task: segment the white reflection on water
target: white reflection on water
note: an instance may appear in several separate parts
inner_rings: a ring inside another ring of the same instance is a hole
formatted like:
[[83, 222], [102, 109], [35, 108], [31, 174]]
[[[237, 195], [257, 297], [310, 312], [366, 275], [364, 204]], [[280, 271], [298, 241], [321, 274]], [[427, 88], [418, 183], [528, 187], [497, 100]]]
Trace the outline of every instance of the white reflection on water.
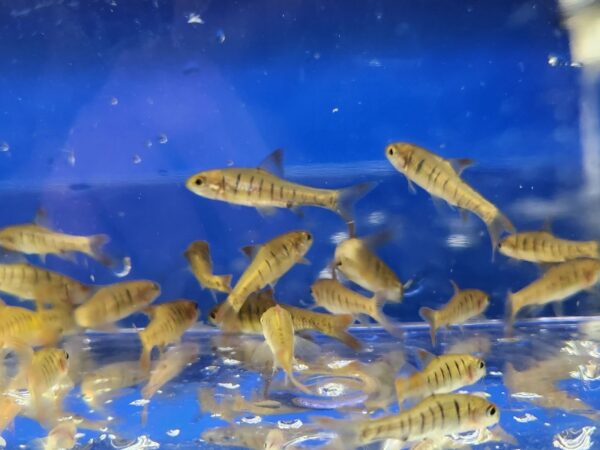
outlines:
[[594, 443], [592, 440], [592, 435], [596, 428], [593, 426], [586, 426], [579, 430], [571, 428], [563, 431], [555, 435], [553, 441], [553, 446], [560, 449], [567, 450], [586, 450], [591, 448]]
[[520, 423], [525, 423], [535, 421], [537, 420], [537, 417], [529, 413], [525, 413], [524, 415], [518, 416], [513, 416], [514, 420], [515, 420]]
[[293, 420], [280, 420], [276, 423], [280, 429], [297, 429], [301, 427], [302, 427], [303, 423], [300, 419], [295, 419]]
[[448, 236], [446, 242], [448, 247], [455, 248], [464, 248], [472, 246], [472, 241], [468, 235], [462, 234], [452, 234]]

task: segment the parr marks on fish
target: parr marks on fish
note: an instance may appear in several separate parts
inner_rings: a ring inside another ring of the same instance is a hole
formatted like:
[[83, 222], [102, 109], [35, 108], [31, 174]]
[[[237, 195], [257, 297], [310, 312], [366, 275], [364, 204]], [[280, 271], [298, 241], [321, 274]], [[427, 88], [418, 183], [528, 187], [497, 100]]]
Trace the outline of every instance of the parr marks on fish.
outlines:
[[589, 258], [600, 259], [600, 241], [577, 241], [558, 238], [548, 231], [530, 231], [511, 234], [498, 243], [499, 252], [511, 258], [538, 263], [558, 263], [580, 258]]

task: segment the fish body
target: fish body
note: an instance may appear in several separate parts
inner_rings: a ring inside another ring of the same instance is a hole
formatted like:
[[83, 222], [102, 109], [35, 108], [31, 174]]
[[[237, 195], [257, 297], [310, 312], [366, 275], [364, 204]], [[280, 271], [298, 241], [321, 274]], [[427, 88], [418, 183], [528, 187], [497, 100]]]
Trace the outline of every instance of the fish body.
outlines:
[[508, 236], [499, 242], [498, 246], [500, 253], [512, 258], [537, 263], [558, 263], [581, 258], [589, 258], [600, 259], [600, 241], [577, 241], [558, 238], [548, 231], [531, 231], [516, 233]]
[[425, 307], [420, 308], [419, 313], [423, 319], [427, 321], [430, 325], [430, 331], [432, 344], [435, 345], [436, 341], [436, 333], [439, 328], [457, 324], [461, 324], [483, 313], [489, 304], [489, 297], [485, 292], [475, 289], [465, 289], [461, 290], [455, 283], [451, 281], [454, 290], [454, 294], [447, 304], [438, 310]]
[[28, 388], [32, 398], [32, 403], [37, 416], [44, 417], [46, 413], [41, 409], [42, 401], [42, 397], [59, 385], [63, 379], [67, 377], [69, 366], [68, 362], [69, 356], [67, 352], [62, 349], [58, 348], [47, 347], [34, 352], [31, 364], [28, 370]]
[[[362, 346], [356, 339], [346, 331], [355, 318], [348, 314], [338, 315], [323, 314], [283, 304], [279, 304], [282, 308], [286, 309], [291, 315], [295, 332], [310, 330], [319, 332], [339, 340], [354, 349], [358, 349]], [[262, 291], [250, 295], [238, 313], [230, 319], [233, 323], [228, 324], [225, 328], [248, 334], [262, 334], [261, 316], [270, 308], [277, 304], [270, 291]], [[215, 307], [209, 314], [209, 319], [214, 325], [217, 312], [222, 304]]]
[[25, 300], [35, 300], [38, 306], [46, 304], [71, 306], [83, 303], [91, 295], [91, 287], [83, 284], [67, 276], [26, 263], [16, 263], [12, 264], [0, 264], [0, 291]]
[[462, 168], [471, 163], [469, 160], [451, 160], [445, 159], [419, 146], [409, 143], [398, 142], [387, 146], [385, 152], [387, 158], [396, 169], [406, 176], [409, 182], [414, 182], [433, 196], [442, 199], [451, 205], [474, 213], [487, 225], [492, 243], [492, 248], [496, 249], [500, 235], [504, 231], [514, 233], [515, 229], [509, 219], [494, 205], [468, 184], [461, 177]]
[[482, 359], [466, 354], [445, 354], [438, 356], [434, 356], [421, 372], [417, 372], [406, 378], [398, 378], [395, 383], [399, 407], [402, 407], [405, 400], [413, 398], [424, 398], [434, 394], [441, 394], [453, 392], [463, 387], [473, 384], [486, 375], [485, 363]]
[[10, 226], [0, 229], [0, 247], [10, 251], [18, 252], [30, 255], [34, 254], [44, 256], [50, 254], [57, 255], [63, 257], [76, 253], [83, 253], [107, 265], [111, 262], [102, 252], [103, 245], [109, 241], [108, 236], [102, 234], [89, 236], [82, 236], [59, 233], [40, 225], [34, 224], [22, 224]]
[[194, 275], [202, 287], [212, 290], [227, 293], [231, 292], [231, 275], [214, 275], [212, 262], [209, 245], [206, 241], [195, 241], [189, 245], [184, 254], [189, 263]]
[[179, 342], [184, 332], [197, 321], [199, 313], [198, 304], [190, 300], [177, 300], [150, 307], [144, 311], [150, 315], [151, 320], [147, 327], [139, 332], [139, 336], [143, 347], [140, 363], [144, 369], [149, 369], [150, 363], [151, 353], [154, 347], [158, 347], [162, 349], [168, 345]]
[[369, 298], [349, 289], [336, 280], [330, 279], [319, 279], [311, 287], [311, 293], [317, 305], [322, 307], [334, 314], [350, 314], [354, 316], [369, 316], [381, 325], [385, 329], [393, 335], [400, 335], [400, 329], [383, 313], [384, 299], [377, 294], [373, 298]]
[[435, 439], [446, 435], [471, 431], [492, 426], [499, 422], [499, 411], [496, 405], [479, 396], [463, 394], [439, 394], [430, 396], [410, 409], [396, 415], [350, 423], [346, 422], [341, 424], [337, 423], [331, 419], [330, 423], [339, 433], [341, 439], [345, 445], [364, 445], [389, 439], [397, 439], [404, 443], [418, 441], [429, 438]]
[[509, 293], [507, 311], [511, 322], [522, 308], [533, 305], [544, 305], [551, 302], [563, 300], [583, 290], [591, 288], [600, 281], [600, 260], [592, 259], [577, 259], [555, 265], [550, 268], [537, 280], [515, 293]]
[[60, 334], [54, 326], [45, 318], [46, 310], [38, 312], [30, 310], [25, 308], [13, 306], [4, 306], [0, 315], [0, 341], [9, 338], [14, 338], [33, 346], [50, 345], [54, 344], [59, 340]]
[[160, 293], [160, 286], [155, 282], [144, 280], [128, 281], [117, 283], [100, 288], [89, 300], [75, 310], [75, 321], [80, 327], [91, 328], [97, 328], [111, 324], [141, 310], [157, 298]]
[[61, 450], [72, 449], [76, 443], [76, 438], [77, 428], [75, 424], [71, 419], [70, 421], [61, 422], [52, 429], [44, 440], [42, 449], [47, 450]]
[[336, 247], [333, 265], [338, 270], [346, 277], [353, 282], [365, 289], [374, 293], [381, 293], [384, 298], [390, 301], [399, 302], [403, 299], [404, 288], [402, 283], [392, 269], [375, 254], [364, 241], [358, 238], [351, 238], [342, 242]]
[[[195, 194], [210, 199], [222, 201], [233, 204], [255, 207], [265, 211], [274, 208], [286, 208], [290, 209], [306, 206], [314, 206], [328, 209], [338, 213], [347, 223], [353, 233], [352, 205], [374, 186], [370, 183], [365, 183], [342, 189], [325, 189], [315, 188], [288, 181], [266, 169], [266, 164], [258, 168], [227, 168], [204, 171], [191, 176], [186, 182], [186, 187]], [[270, 155], [267, 161], [273, 162], [276, 167], [276, 172], [281, 172], [281, 165], [282, 153], [280, 149]]]
[[279, 305], [270, 308], [262, 315], [260, 320], [262, 327], [265, 340], [273, 355], [274, 359], [274, 371], [278, 367], [284, 370], [287, 376], [294, 385], [302, 391], [306, 393], [310, 393], [308, 388], [295, 379], [293, 372], [294, 354], [294, 332], [293, 321], [290, 313]]
[[[311, 233], [304, 231], [293, 231], [281, 235], [254, 249], [254, 256], [250, 264], [244, 272], [227, 298], [228, 305], [237, 313], [241, 308], [249, 295], [264, 288], [268, 285], [272, 285], [296, 264], [302, 260], [312, 245], [313, 239]], [[215, 319], [217, 323], [222, 323], [228, 312], [229, 307], [221, 307]]]
[[62, 337], [74, 335], [80, 331], [80, 329], [74, 320], [73, 309], [68, 307], [56, 306], [57, 307], [40, 310], [36, 313], [40, 316], [41, 321], [44, 325], [54, 331], [58, 336]]

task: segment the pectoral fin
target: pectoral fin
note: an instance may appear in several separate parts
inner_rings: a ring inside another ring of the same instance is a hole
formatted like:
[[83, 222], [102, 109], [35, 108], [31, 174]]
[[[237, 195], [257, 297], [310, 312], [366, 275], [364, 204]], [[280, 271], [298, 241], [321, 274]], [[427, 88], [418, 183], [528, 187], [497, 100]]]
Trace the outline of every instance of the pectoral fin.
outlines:
[[454, 171], [459, 175], [461, 175], [464, 170], [469, 167], [473, 165], [475, 162], [474, 160], [467, 158], [453, 158], [448, 160], [449, 163]]

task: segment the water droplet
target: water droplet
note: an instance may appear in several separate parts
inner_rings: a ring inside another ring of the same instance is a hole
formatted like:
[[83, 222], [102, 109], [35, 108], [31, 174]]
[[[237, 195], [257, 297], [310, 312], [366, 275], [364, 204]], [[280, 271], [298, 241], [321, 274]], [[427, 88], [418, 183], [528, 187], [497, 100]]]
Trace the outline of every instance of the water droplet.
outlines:
[[166, 134], [163, 133], [158, 136], [158, 142], [161, 144], [166, 144], [168, 142], [168, 138]]
[[518, 399], [537, 399], [542, 398], [542, 396], [536, 393], [524, 392], [516, 392], [518, 393], [511, 394], [511, 397]]
[[229, 383], [218, 383], [218, 386], [223, 387], [223, 388], [233, 390], [233, 389], [237, 389], [241, 386], [239, 384]]
[[332, 113], [336, 113], [339, 112], [339, 107], [335, 107], [332, 109]]
[[586, 450], [592, 448], [593, 442], [591, 437], [596, 428], [593, 426], [586, 426], [579, 430], [570, 428], [555, 435], [553, 441], [553, 446], [560, 449], [567, 450]]
[[171, 437], [176, 437], [180, 434], [180, 430], [178, 429], [171, 429], [167, 431], [166, 434]]
[[201, 17], [198, 13], [190, 13], [187, 17], [187, 23], [190, 24], [203, 24], [205, 23]]
[[219, 29], [216, 33], [217, 42], [220, 44], [222, 44], [225, 42], [226, 38], [226, 36], [223, 30]]
[[142, 162], [142, 158], [137, 154], [135, 154], [132, 159], [132, 160], [134, 164], [138, 164]]
[[112, 97], [110, 100], [110, 104], [113, 106], [119, 105], [118, 104], [119, 101], [117, 97]]
[[537, 420], [537, 417], [529, 413], [525, 413], [524, 415], [518, 416], [513, 416], [514, 420], [515, 420], [520, 423], [525, 423], [535, 421]]
[[298, 429], [303, 426], [303, 422], [299, 419], [295, 419], [291, 420], [280, 420], [276, 423], [280, 429]]
[[219, 366], [211, 365], [203, 368], [203, 370], [207, 375], [211, 375], [214, 374], [219, 371]]
[[153, 144], [152, 140], [148, 139], [145, 141], [145, 145], [147, 148], [151, 148], [153, 145]]
[[149, 401], [151, 400], [143, 399], [140, 399], [133, 401], [128, 405], [135, 406], [144, 406], [151, 402]]
[[8, 143], [4, 141], [0, 145], [0, 152], [8, 152], [10, 149], [10, 147]]
[[503, 372], [499, 371], [490, 371], [489, 373], [491, 376], [495, 376], [499, 377], [503, 376]]
[[241, 361], [235, 359], [229, 358], [223, 358], [223, 364], [227, 366], [233, 366], [241, 364]]

